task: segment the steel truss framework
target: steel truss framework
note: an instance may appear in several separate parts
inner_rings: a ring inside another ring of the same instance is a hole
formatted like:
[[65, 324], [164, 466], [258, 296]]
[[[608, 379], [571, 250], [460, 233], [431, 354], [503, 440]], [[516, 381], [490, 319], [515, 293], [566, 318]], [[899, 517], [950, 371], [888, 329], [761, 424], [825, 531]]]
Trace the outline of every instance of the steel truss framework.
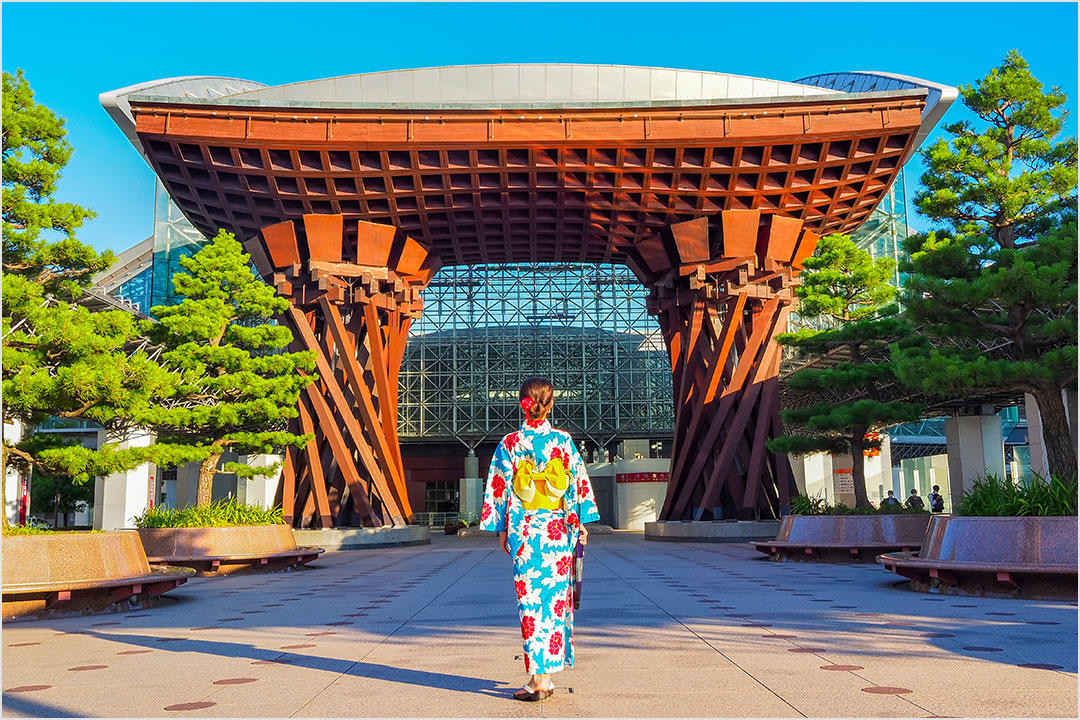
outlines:
[[423, 317], [413, 325], [400, 377], [399, 431], [403, 438], [457, 439], [470, 446], [515, 428], [520, 418], [516, 389], [529, 374], [550, 377], [557, 388], [556, 420], [561, 426], [604, 447], [616, 436], [670, 436], [673, 416], [670, 368], [660, 330], [646, 308], [646, 290], [626, 266], [537, 263], [499, 266], [455, 266], [442, 269], [427, 287]]

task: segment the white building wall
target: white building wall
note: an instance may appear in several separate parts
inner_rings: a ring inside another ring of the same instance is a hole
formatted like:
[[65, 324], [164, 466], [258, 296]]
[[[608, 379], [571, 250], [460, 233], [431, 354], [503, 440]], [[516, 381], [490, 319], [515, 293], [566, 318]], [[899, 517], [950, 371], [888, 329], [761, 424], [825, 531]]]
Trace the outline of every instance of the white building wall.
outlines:
[[[21, 480], [19, 472], [8, 465], [5, 469], [4, 485], [5, 511], [9, 524], [16, 525], [19, 520], [19, 505], [21, 493]], [[22, 437], [22, 424], [17, 421], [13, 423], [3, 423], [3, 437], [11, 443], [18, 442]]]
[[[97, 478], [95, 482], [95, 496], [93, 526], [95, 530], [112, 530], [134, 527], [134, 518], [147, 510], [152, 496], [156, 496], [156, 467], [148, 462], [132, 470]], [[151, 441], [151, 434], [145, 431], [136, 431], [120, 444], [119, 448], [132, 447], [147, 447]], [[98, 448], [106, 442], [104, 431], [99, 431]]]

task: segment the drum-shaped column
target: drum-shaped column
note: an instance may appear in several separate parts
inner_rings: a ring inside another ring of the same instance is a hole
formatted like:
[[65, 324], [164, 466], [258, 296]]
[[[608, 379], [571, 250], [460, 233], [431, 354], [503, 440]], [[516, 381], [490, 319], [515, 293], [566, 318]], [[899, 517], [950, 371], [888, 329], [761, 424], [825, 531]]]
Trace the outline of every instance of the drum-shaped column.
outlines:
[[777, 517], [796, 489], [787, 457], [767, 451], [766, 442], [781, 434], [778, 379], [781, 351], [774, 335], [784, 331], [795, 300], [793, 289], [802, 262], [816, 247], [818, 236], [802, 228], [802, 221], [749, 210], [727, 210], [716, 216], [671, 225], [662, 235], [635, 243], [629, 264], [650, 288], [649, 311], [657, 316], [667, 345], [672, 367], [675, 416], [675, 430], [669, 485], [660, 520]]
[[[263, 228], [261, 235], [244, 243], [259, 271], [291, 305], [278, 320], [295, 335], [292, 349], [316, 351], [318, 380], [302, 394], [293, 431], [316, 436], [303, 450], [288, 450], [278, 492], [286, 520], [297, 527], [331, 527], [338, 524], [399, 525], [412, 521], [397, 431], [398, 375], [411, 322], [420, 316], [422, 304], [420, 293], [440, 264], [418, 241], [389, 226], [359, 221], [354, 228], [346, 228], [342, 215], [304, 215], [302, 228], [289, 221]], [[352, 506], [347, 519], [342, 508]]]

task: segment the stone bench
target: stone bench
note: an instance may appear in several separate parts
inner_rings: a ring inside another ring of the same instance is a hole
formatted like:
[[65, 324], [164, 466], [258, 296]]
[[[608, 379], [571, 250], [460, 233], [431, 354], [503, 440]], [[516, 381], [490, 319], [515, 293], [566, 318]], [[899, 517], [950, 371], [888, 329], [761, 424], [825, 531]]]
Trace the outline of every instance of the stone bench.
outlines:
[[299, 547], [295, 540], [292, 528], [284, 524], [255, 526], [160, 528], [143, 528], [138, 531], [144, 545], [149, 562], [190, 567], [203, 576], [267, 570], [279, 570], [308, 563], [325, 551], [320, 547]]
[[929, 524], [920, 553], [887, 553], [879, 555], [877, 561], [887, 569], [910, 580], [912, 588], [919, 591], [996, 596], [1021, 596], [1039, 599], [1075, 599], [1077, 595], [1077, 517], [972, 517], [934, 516]]
[[48, 616], [100, 611], [127, 601], [142, 604], [184, 583], [195, 571], [185, 567], [152, 567], [149, 563], [138, 534], [130, 531], [101, 533], [77, 532], [20, 536], [5, 536], [3, 540], [3, 620], [31, 616]]
[[857, 515], [788, 515], [783, 517], [775, 540], [752, 542], [754, 548], [775, 560], [818, 560], [838, 562], [872, 561], [880, 553], [893, 550], [912, 551], [919, 549], [927, 526], [929, 514]]

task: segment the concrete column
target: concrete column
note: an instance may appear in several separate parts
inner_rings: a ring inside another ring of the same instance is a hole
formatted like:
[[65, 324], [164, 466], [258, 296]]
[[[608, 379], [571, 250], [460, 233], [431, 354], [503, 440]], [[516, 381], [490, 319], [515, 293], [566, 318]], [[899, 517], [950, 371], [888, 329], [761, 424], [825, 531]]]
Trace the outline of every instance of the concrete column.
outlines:
[[[248, 482], [233, 473], [226, 473], [222, 470], [227, 463], [239, 461], [239, 457], [235, 452], [225, 451], [217, 464], [217, 471], [212, 482], [211, 497], [213, 501], [224, 499], [231, 497], [239, 498], [241, 483]], [[197, 485], [192, 490], [192, 502], [193, 504], [197, 490]], [[194, 477], [197, 484], [198, 470], [196, 468]]]
[[[264, 508], [269, 508], [273, 505], [281, 474], [281, 467], [271, 476], [253, 478], [249, 480], [237, 479], [235, 495], [239, 503], [250, 505], [257, 505]], [[241, 456], [239, 461], [254, 467], [266, 467], [282, 461], [282, 457], [278, 455], [266, 454], [248, 456]]]
[[[626, 439], [621, 442], [619, 453], [623, 460], [644, 459], [649, 459], [650, 455], [649, 439]], [[640, 454], [640, 458], [636, 457]]]
[[798, 492], [802, 495], [806, 496], [806, 481], [805, 456], [801, 454], [790, 454], [788, 457], [789, 462]]
[[[152, 479], [156, 474], [156, 467], [148, 462], [132, 470], [97, 478], [95, 482], [95, 498], [93, 528], [99, 530], [110, 530], [134, 527], [134, 518], [145, 512], [149, 504]], [[133, 447], [147, 447], [151, 442], [151, 433], [143, 431], [135, 431], [118, 446], [122, 449]], [[99, 431], [98, 447], [104, 445], [106, 440], [104, 431]]]
[[803, 456], [803, 473], [806, 496], [825, 498], [832, 502], [834, 501], [833, 482], [833, 459], [828, 453], [817, 453]]
[[459, 512], [466, 514], [475, 514], [478, 518], [482, 509], [485, 486], [485, 480], [479, 477], [479, 459], [471, 448], [464, 460], [464, 477], [460, 479], [459, 492]]
[[[853, 457], [849, 454], [832, 456], [832, 497], [831, 504], [843, 503], [849, 507], [854, 507], [856, 501], [852, 481]], [[860, 458], [861, 462], [865, 458]]]
[[891, 489], [892, 479], [891, 456], [891, 440], [887, 434], [882, 434], [880, 453], [876, 456], [864, 458], [864, 473], [867, 497], [875, 506], [879, 504], [880, 500], [884, 496], [887, 489]]
[[[17, 525], [19, 520], [19, 505], [22, 487], [20, 473], [10, 465], [5, 468], [4, 487], [5, 506], [4, 511], [7, 515], [8, 522], [12, 525]], [[2, 427], [3, 436], [9, 443], [14, 444], [22, 439], [22, 424], [18, 420], [13, 423], [4, 423]]]
[[174, 493], [169, 495], [169, 502], [171, 506], [180, 509], [195, 505], [199, 470], [199, 463], [190, 463], [178, 467]]
[[1045, 477], [1047, 473], [1048, 463], [1043, 437], [1041, 415], [1034, 397], [1030, 393], [1025, 393], [1024, 398], [1028, 432], [1028, 444], [1030, 456], [1030, 466], [1032, 473], [1036, 473]]
[[954, 416], [946, 419], [945, 425], [949, 471], [950, 496], [957, 499], [963, 496], [964, 491], [971, 487], [975, 478], [987, 475], [995, 475], [1000, 478], [1005, 478], [1004, 446], [1000, 419], [993, 411], [993, 406], [983, 406], [981, 414], [974, 415]]
[[624, 459], [603, 468], [606, 472], [589, 470], [595, 489], [602, 484], [611, 484], [614, 497], [614, 511], [613, 526], [622, 529], [644, 530], [645, 523], [656, 521], [665, 499], [668, 483], [662, 480], [652, 481], [648, 479], [649, 474], [660, 477], [669, 472], [669, 459]]

